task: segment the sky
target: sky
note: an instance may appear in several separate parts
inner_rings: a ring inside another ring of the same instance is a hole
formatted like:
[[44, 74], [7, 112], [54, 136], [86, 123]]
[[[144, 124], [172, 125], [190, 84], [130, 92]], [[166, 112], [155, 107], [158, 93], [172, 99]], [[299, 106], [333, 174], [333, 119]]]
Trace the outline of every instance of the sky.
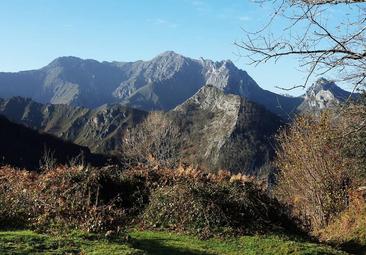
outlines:
[[[280, 92], [275, 86], [288, 87], [302, 83], [306, 75], [298, 69], [297, 61], [293, 59], [285, 59], [276, 64], [272, 63], [258, 66], [248, 65], [248, 59], [240, 57], [241, 51], [234, 43], [239, 41], [245, 37], [243, 29], [253, 31], [265, 24], [268, 13], [257, 5], [248, 0], [125, 0], [1, 0], [0, 5], [0, 71], [12, 72], [23, 70], [37, 69], [46, 65], [54, 59], [61, 56], [74, 56], [102, 61], [125, 61], [148, 60], [165, 51], [172, 50], [187, 57], [220, 60], [231, 59], [239, 68], [248, 72], [257, 82], [260, 86], [271, 91]], [[291, 92], [300, 95], [303, 90]]]

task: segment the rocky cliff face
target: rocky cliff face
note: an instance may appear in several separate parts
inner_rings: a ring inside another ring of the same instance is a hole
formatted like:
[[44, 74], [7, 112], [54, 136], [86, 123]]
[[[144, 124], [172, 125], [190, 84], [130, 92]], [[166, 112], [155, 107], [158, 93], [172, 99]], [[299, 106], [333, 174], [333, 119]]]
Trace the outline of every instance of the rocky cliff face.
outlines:
[[235, 172], [256, 173], [261, 166], [273, 157], [274, 153], [272, 146], [274, 134], [283, 123], [279, 117], [260, 106], [236, 95], [228, 94], [213, 86], [205, 86], [199, 90], [196, 94], [181, 105], [172, 110], [169, 114], [183, 130], [186, 130], [187, 135], [182, 138], [185, 142], [182, 157], [201, 166], [204, 166], [211, 170], [225, 169], [230, 170]]
[[[231, 95], [225, 95], [223, 92], [212, 86], [205, 86], [199, 90], [196, 94], [181, 105], [172, 110], [171, 115], [179, 122], [179, 126], [183, 129], [187, 126], [189, 126], [189, 134], [187, 138], [189, 141], [187, 147], [194, 148], [195, 151], [189, 151], [185, 157], [197, 158], [194, 160], [203, 163], [208, 164], [212, 167], [217, 165], [219, 160], [221, 150], [225, 143], [229, 138], [235, 128], [239, 114], [239, 112], [241, 105], [241, 99], [239, 96]], [[191, 122], [191, 126], [187, 124]]]
[[299, 112], [312, 113], [318, 113], [323, 110], [327, 108], [332, 108], [349, 99], [350, 100], [356, 99], [359, 95], [357, 93], [353, 94], [338, 87], [334, 82], [321, 78], [309, 88], [304, 96], [304, 99], [302, 103], [298, 108]]
[[146, 111], [157, 110], [168, 110], [172, 109], [194, 95], [203, 85], [210, 84], [225, 92], [242, 96], [262, 105], [274, 113], [284, 116], [294, 111], [301, 102], [301, 98], [286, 97], [261, 89], [251, 77], [244, 71], [239, 69], [229, 60], [216, 62], [202, 59], [198, 60], [185, 57], [170, 51], [159, 55], [150, 61], [124, 62], [100, 62], [93, 60], [84, 60], [74, 57], [62, 57], [55, 60], [44, 68], [38, 70], [15, 73], [0, 73], [0, 97], [6, 98], [16, 96], [29, 97], [41, 103], [64, 104], [93, 108], [106, 104], [117, 103], [126, 104], [132, 107]]

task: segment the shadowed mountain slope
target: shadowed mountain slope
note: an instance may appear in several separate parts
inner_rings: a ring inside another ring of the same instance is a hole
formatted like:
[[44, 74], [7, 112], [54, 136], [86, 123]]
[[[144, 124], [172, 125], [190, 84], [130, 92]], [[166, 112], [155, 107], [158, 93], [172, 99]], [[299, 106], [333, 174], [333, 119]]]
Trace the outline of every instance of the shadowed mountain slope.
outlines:
[[22, 125], [13, 123], [4, 117], [0, 115], [0, 138], [1, 142], [0, 147], [0, 164], [4, 164], [27, 169], [38, 169], [41, 161], [47, 150], [57, 163], [65, 164], [76, 158], [80, 158], [81, 157], [84, 163], [91, 164], [95, 166], [101, 166], [107, 164], [112, 159], [102, 155], [91, 154], [88, 148], [80, 146], [67, 142], [48, 134], [42, 134], [35, 130], [26, 127]]
[[122, 136], [125, 129], [130, 126], [138, 123], [144, 119], [147, 113], [119, 105], [102, 106], [92, 110], [84, 108], [57, 104], [53, 105], [49, 104], [44, 105], [25, 98], [16, 97], [5, 100], [0, 100], [0, 114], [4, 115], [12, 121], [23, 124], [34, 129], [54, 135], [58, 137], [89, 148], [93, 153], [113, 154], [122, 141]]

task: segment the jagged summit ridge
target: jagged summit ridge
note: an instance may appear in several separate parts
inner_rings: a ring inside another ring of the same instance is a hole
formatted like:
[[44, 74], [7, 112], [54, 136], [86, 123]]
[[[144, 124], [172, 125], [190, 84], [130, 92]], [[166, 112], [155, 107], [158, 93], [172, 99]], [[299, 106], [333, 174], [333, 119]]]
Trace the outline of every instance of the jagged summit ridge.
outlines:
[[[281, 119], [277, 116], [264, 108], [237, 95], [231, 94], [227, 94], [218, 88], [211, 85], [206, 85], [199, 90], [196, 94], [170, 112], [171, 115], [184, 127], [189, 127], [190, 136], [183, 139], [188, 143], [187, 157], [194, 157], [193, 161], [200, 165], [209, 165], [209, 168], [216, 169], [224, 168], [234, 171], [242, 171], [250, 173], [263, 164], [266, 159], [265, 155], [273, 156], [273, 150], [269, 145], [275, 133], [282, 123]], [[260, 144], [264, 146], [257, 146]]]
[[216, 61], [205, 59], [192, 59], [171, 51], [167, 51], [148, 61], [124, 62], [101, 62], [90, 59], [85, 60], [75, 57], [59, 57], [43, 68], [36, 70], [13, 73], [0, 73], [0, 97], [7, 98], [15, 96], [29, 97], [38, 102], [56, 104], [65, 104], [90, 108], [96, 108], [102, 105], [116, 103], [127, 105], [131, 107], [147, 111], [158, 110], [168, 111], [181, 104], [196, 93], [205, 85], [210, 84], [228, 94], [234, 94], [240, 96], [264, 106], [269, 110], [284, 118], [295, 112], [305, 98], [299, 97], [290, 97], [279, 95], [263, 89], [243, 70], [236, 67], [230, 60]]

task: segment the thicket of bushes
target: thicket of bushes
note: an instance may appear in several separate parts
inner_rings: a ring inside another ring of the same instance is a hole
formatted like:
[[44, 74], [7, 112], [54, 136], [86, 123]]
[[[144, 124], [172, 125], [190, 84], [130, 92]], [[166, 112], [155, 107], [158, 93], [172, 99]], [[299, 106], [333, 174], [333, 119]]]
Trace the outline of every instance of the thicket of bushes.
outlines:
[[289, 210], [278, 202], [256, 187], [256, 185], [250, 182], [244, 183], [240, 181], [229, 182], [228, 180], [212, 181], [191, 181], [187, 179], [172, 184], [163, 186], [153, 190], [150, 197], [150, 201], [143, 213], [142, 222], [146, 227], [169, 229], [186, 231], [197, 234], [204, 237], [208, 237], [212, 234], [244, 234], [263, 233], [279, 231], [282, 232], [298, 232], [298, 229], [293, 219], [289, 218]]
[[[123, 224], [125, 220], [125, 208], [117, 207], [117, 204], [120, 198], [117, 196], [110, 196], [106, 193], [102, 193], [102, 184], [108, 175], [105, 170], [97, 171], [93, 169], [78, 167], [59, 167], [40, 174], [12, 169], [7, 167], [1, 167], [0, 172], [0, 225], [7, 227], [33, 227], [37, 229], [44, 230], [71, 228], [94, 232], [104, 231]], [[119, 179], [112, 179], [117, 183]]]
[[344, 211], [336, 218], [332, 221], [323, 229], [319, 233], [321, 239], [328, 242], [344, 246], [349, 246], [344, 248], [351, 248], [353, 245], [353, 249], [360, 249], [360, 246], [366, 247], [366, 209], [365, 198], [362, 196], [354, 196], [348, 208]]
[[288, 209], [261, 189], [248, 177], [239, 175], [233, 176], [223, 171], [216, 175], [208, 175], [197, 170], [181, 168], [177, 170], [140, 167], [124, 171], [113, 168], [58, 167], [39, 174], [2, 167], [0, 171], [0, 226], [5, 227], [30, 227], [44, 231], [56, 230], [79, 229], [91, 232], [121, 231], [132, 225], [138, 225], [143, 228], [166, 228], [177, 231], [183, 231], [198, 234], [203, 237], [219, 234], [246, 233], [281, 231], [289, 231], [298, 232], [295, 221], [288, 216]]

